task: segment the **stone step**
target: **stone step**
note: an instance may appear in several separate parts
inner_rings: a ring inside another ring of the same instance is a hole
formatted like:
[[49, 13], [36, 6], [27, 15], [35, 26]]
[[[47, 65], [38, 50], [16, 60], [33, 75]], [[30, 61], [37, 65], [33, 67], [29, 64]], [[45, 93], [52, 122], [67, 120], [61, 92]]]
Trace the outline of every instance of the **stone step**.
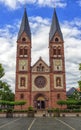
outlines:
[[47, 115], [47, 111], [45, 110], [37, 110], [37, 112], [35, 114], [36, 117], [45, 117]]

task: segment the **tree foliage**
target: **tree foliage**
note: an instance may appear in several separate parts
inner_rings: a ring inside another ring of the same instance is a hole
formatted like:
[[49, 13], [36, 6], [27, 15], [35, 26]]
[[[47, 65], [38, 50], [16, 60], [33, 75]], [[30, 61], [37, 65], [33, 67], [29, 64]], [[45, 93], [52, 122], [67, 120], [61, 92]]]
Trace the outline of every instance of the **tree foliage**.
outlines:
[[2, 64], [0, 64], [0, 79], [5, 75], [4, 68], [3, 69]]
[[7, 110], [15, 108], [13, 107], [17, 105], [21, 106], [21, 110], [22, 110], [22, 106], [26, 104], [26, 101], [23, 100], [19, 101], [10, 101], [0, 100], [0, 109], [6, 109]]
[[[78, 82], [80, 90], [81, 92], [81, 80], [78, 81]], [[81, 70], [81, 62], [79, 65], [79, 70]]]
[[81, 105], [81, 100], [60, 100], [56, 103], [62, 107], [64, 105], [66, 105], [68, 109], [80, 109]]
[[4, 69], [2, 66], [2, 64], [0, 64], [0, 100], [2, 100], [13, 101], [14, 99], [14, 94], [11, 90], [10, 87], [11, 86], [7, 84], [9, 83], [2, 81], [2, 78], [4, 75], [5, 74]]

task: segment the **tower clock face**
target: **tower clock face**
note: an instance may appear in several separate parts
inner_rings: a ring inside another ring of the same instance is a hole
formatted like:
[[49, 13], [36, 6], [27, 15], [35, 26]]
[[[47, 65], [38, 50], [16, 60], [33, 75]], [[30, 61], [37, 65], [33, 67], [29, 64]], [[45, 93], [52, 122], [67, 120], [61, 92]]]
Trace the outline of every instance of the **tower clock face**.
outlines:
[[61, 61], [60, 60], [56, 60], [55, 63], [56, 66], [60, 66], [61, 65]]
[[25, 66], [26, 65], [26, 61], [24, 60], [22, 60], [21, 63], [22, 66]]
[[35, 85], [39, 88], [44, 88], [46, 84], [46, 78], [43, 76], [39, 76], [37, 77], [36, 77], [35, 81]]
[[28, 64], [27, 60], [19, 60], [19, 70], [22, 71], [27, 71], [28, 69]]
[[57, 71], [62, 71], [62, 60], [61, 59], [57, 59], [55, 60], [54, 61], [54, 70]]

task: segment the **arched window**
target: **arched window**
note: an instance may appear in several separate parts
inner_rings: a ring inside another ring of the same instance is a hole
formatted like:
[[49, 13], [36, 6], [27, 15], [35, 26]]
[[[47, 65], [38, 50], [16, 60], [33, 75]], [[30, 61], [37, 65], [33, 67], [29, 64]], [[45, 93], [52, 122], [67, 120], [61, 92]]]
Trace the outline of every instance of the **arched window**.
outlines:
[[55, 40], [55, 42], [59, 42], [59, 38], [56, 37]]
[[61, 55], [61, 49], [62, 48], [58, 47], [58, 55]]
[[40, 62], [39, 67], [39, 71], [42, 71], [42, 64]]
[[25, 86], [25, 77], [21, 77], [20, 80], [20, 86]]
[[42, 71], [44, 71], [44, 66], [42, 66]]
[[59, 70], [59, 66], [57, 66], [57, 70]]
[[56, 55], [57, 53], [56, 47], [54, 47], [53, 51], [53, 55]]
[[39, 66], [37, 66], [37, 71], [39, 71]]
[[24, 93], [20, 94], [20, 99], [24, 99], [24, 94], [22, 94]]
[[22, 56], [23, 54], [23, 48], [20, 48], [19, 51], [19, 55]]
[[44, 71], [45, 67], [44, 69], [44, 66], [42, 66], [41, 62], [38, 67], [37, 65], [37, 71]]
[[58, 77], [56, 79], [56, 87], [60, 87], [61, 85], [61, 79], [62, 78]]
[[60, 99], [60, 94], [58, 92], [57, 97], [57, 99]]
[[28, 51], [26, 47], [24, 49], [24, 55], [27, 56], [28, 55]]
[[26, 40], [25, 36], [24, 38], [23, 36], [22, 41], [25, 42]]

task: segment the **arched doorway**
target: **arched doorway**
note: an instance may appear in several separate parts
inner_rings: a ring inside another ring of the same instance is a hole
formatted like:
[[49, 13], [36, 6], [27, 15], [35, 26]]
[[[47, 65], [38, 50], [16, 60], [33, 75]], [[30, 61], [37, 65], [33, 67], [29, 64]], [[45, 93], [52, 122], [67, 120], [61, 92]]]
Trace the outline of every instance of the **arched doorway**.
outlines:
[[39, 94], [37, 95], [36, 96], [34, 100], [34, 104], [35, 108], [40, 109], [45, 109], [46, 105], [46, 101], [44, 95]]
[[45, 101], [44, 97], [41, 96], [37, 98], [37, 109], [45, 109]]

